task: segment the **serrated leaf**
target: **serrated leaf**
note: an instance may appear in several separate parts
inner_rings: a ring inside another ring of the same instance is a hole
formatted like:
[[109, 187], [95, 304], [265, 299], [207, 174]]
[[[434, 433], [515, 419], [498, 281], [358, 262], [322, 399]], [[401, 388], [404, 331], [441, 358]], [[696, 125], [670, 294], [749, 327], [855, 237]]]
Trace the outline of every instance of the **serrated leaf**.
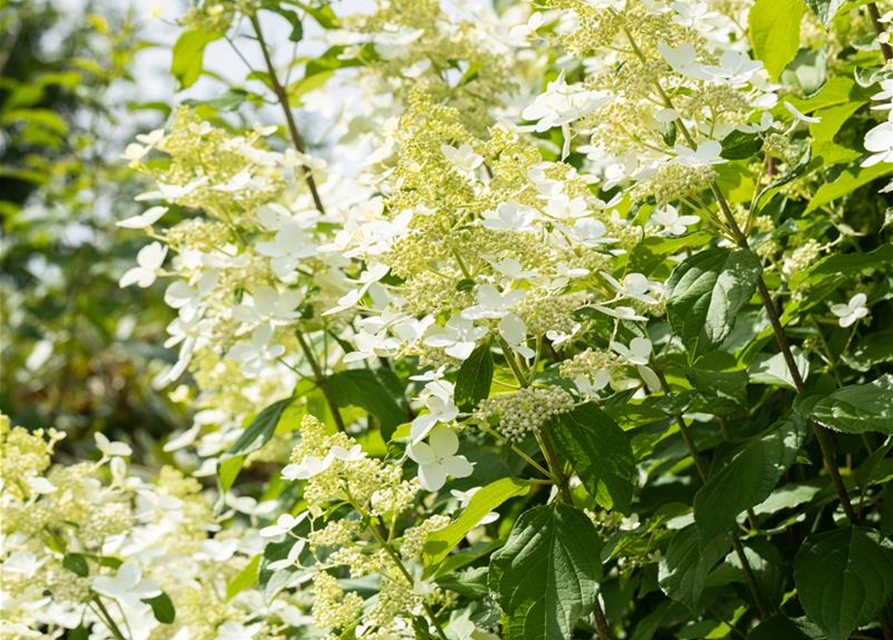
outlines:
[[737, 450], [723, 467], [713, 472], [707, 482], [697, 493], [694, 501], [695, 521], [704, 538], [708, 539], [722, 532], [731, 531], [735, 526], [736, 517], [745, 510], [759, 504], [769, 496], [784, 472], [794, 461], [805, 440], [806, 430], [805, 422], [798, 416], [793, 416], [769, 428]]
[[460, 410], [467, 412], [473, 410], [480, 401], [488, 397], [492, 381], [494, 366], [489, 340], [476, 347], [472, 353], [462, 364], [459, 370], [454, 389], [454, 402]]
[[776, 81], [781, 73], [794, 58], [799, 50], [800, 24], [807, 7], [801, 0], [757, 0], [750, 10], [748, 20], [748, 32], [753, 48], [755, 58], [762, 60], [771, 78]]
[[223, 35], [213, 32], [209, 32], [199, 29], [190, 29], [181, 34], [174, 45], [172, 51], [172, 60], [170, 70], [171, 75], [179, 82], [179, 90], [185, 89], [193, 85], [201, 74], [202, 70], [204, 51], [207, 45], [216, 40], [220, 39]]
[[855, 629], [873, 619], [893, 594], [893, 548], [877, 532], [857, 527], [847, 527], [810, 536], [799, 549], [794, 560], [794, 576], [801, 604], [808, 618], [820, 627], [830, 640], [846, 640]]
[[560, 452], [573, 466], [574, 470], [589, 493], [605, 508], [630, 513], [636, 473], [635, 462], [628, 434], [619, 427], [610, 416], [590, 403], [579, 406], [570, 412], [554, 416], [544, 427]]
[[803, 399], [797, 406], [797, 410], [803, 415], [813, 419], [825, 426], [838, 431], [858, 434], [874, 431], [893, 435], [893, 374], [887, 374], [867, 384], [845, 386], [826, 396], [811, 396]]
[[694, 358], [717, 347], [731, 331], [739, 311], [754, 293], [757, 281], [762, 271], [759, 260], [751, 251], [744, 249], [708, 249], [688, 258], [675, 268], [667, 282], [667, 309], [671, 327]]
[[141, 600], [152, 607], [153, 614], [157, 621], [166, 624], [172, 624], [176, 617], [176, 613], [174, 605], [169, 596], [164, 592], [153, 598]]
[[602, 579], [602, 567], [599, 557], [601, 542], [591, 521], [582, 511], [562, 503], [535, 507], [518, 518], [504, 547], [491, 556], [489, 582], [504, 613], [504, 631], [506, 640], [551, 640], [571, 637], [575, 625], [594, 603], [597, 596], [597, 583]]
[[480, 489], [473, 494], [468, 504], [457, 519], [448, 526], [429, 533], [425, 540], [423, 550], [424, 567], [428, 570], [437, 567], [461, 541], [469, 531], [478, 525], [484, 517], [509, 499], [528, 494], [530, 485], [515, 478], [502, 478]]
[[660, 560], [658, 578], [660, 587], [667, 596], [685, 605], [692, 610], [697, 610], [701, 595], [704, 589], [707, 576], [716, 564], [725, 557], [731, 547], [731, 539], [726, 533], [709, 539], [703, 539], [696, 524], [691, 524], [677, 532], [671, 540], [666, 553]]
[[407, 421], [408, 417], [407, 405], [403, 393], [403, 387], [396, 375], [388, 369], [381, 368], [377, 369], [358, 369], [339, 372], [328, 377], [326, 382], [338, 407], [359, 406], [375, 416], [381, 426], [382, 436], [385, 442], [389, 441], [397, 426]]

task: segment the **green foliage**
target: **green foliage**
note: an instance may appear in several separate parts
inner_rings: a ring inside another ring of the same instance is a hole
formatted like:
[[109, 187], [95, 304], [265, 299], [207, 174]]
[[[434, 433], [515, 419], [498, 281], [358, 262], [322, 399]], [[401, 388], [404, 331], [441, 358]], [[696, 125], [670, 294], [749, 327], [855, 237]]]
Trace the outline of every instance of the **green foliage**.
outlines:
[[759, 261], [753, 253], [745, 249], [710, 249], [699, 253], [686, 260], [675, 269], [667, 282], [667, 303], [669, 319], [674, 331], [684, 343], [692, 357], [697, 357], [719, 346], [732, 330], [738, 313], [752, 296], [762, 269]]
[[763, 61], [767, 70], [772, 78], [776, 79], [794, 58], [800, 46], [800, 27], [803, 16], [807, 9], [803, 0], [757, 0], [748, 15], [748, 33], [754, 52], [754, 57]]
[[574, 626], [594, 602], [598, 583], [603, 575], [599, 554], [599, 540], [590, 520], [579, 510], [561, 503], [531, 508], [518, 518], [504, 547], [494, 554], [490, 563], [489, 580], [505, 615], [504, 626], [507, 638], [529, 640], [571, 637]]
[[530, 489], [529, 485], [514, 478], [502, 478], [480, 489], [474, 494], [458, 519], [447, 526], [428, 535], [424, 544], [424, 564], [427, 570], [435, 569], [464, 538], [475, 527], [483, 520], [485, 516], [511, 498], [526, 495]]
[[221, 34], [205, 31], [201, 29], [192, 29], [182, 33], [173, 47], [170, 73], [178, 82], [181, 90], [192, 86], [198, 79], [202, 72], [205, 48], [211, 43], [221, 38]]
[[563, 457], [570, 461], [586, 489], [605, 509], [615, 509], [623, 513], [630, 513], [634, 484], [635, 462], [628, 436], [607, 414], [591, 404], [583, 404], [571, 412], [554, 417], [547, 427], [549, 433]]
[[819, 626], [829, 640], [846, 640], [858, 626], [871, 620], [893, 595], [893, 547], [876, 532], [859, 527], [846, 527], [810, 536], [801, 546], [794, 561], [795, 580], [800, 601], [808, 617]]
[[698, 491], [694, 501], [695, 520], [701, 535], [705, 539], [711, 539], [721, 533], [731, 531], [736, 525], [735, 518], [747, 509], [756, 506], [769, 496], [783, 474], [794, 461], [805, 440], [806, 426], [803, 420], [795, 416], [774, 425], [729, 455], [728, 460], [718, 469], [713, 470], [707, 483]]
[[838, 389], [826, 396], [809, 396], [803, 399], [798, 408], [801, 413], [832, 429], [839, 431], [858, 434], [874, 431], [893, 435], [893, 375], [887, 374], [867, 384], [846, 386]]
[[474, 408], [478, 403], [489, 396], [494, 370], [494, 364], [489, 342], [485, 342], [476, 348], [469, 357], [463, 363], [459, 370], [454, 390], [454, 400], [459, 409], [467, 411]]

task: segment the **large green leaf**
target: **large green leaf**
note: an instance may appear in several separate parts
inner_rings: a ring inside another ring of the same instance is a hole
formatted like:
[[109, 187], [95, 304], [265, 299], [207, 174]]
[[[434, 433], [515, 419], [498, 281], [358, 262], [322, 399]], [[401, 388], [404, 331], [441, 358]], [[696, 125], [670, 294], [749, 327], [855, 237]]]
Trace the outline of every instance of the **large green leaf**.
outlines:
[[389, 440], [397, 426], [407, 421], [408, 411], [402, 385], [394, 373], [387, 369], [380, 368], [376, 369], [358, 369], [339, 372], [327, 378], [326, 383], [339, 407], [358, 406], [368, 411], [379, 421], [385, 443]]
[[594, 603], [597, 596], [597, 583], [603, 577], [599, 555], [601, 544], [593, 524], [582, 511], [561, 502], [530, 509], [518, 518], [504, 547], [493, 555], [490, 563], [489, 582], [504, 613], [504, 631], [506, 640], [551, 640], [571, 637], [575, 625]]
[[440, 564], [461, 541], [469, 531], [478, 525], [485, 516], [509, 499], [518, 496], [526, 495], [530, 489], [530, 485], [515, 478], [502, 478], [475, 492], [458, 519], [449, 525], [428, 534], [424, 544], [424, 564], [426, 569], [433, 568]]
[[825, 426], [840, 431], [859, 434], [871, 431], [893, 434], [893, 374], [887, 374], [867, 384], [845, 386], [826, 396], [815, 395], [806, 398], [796, 406], [800, 413], [815, 420]]
[[781, 73], [794, 58], [799, 50], [800, 25], [806, 7], [802, 0], [757, 0], [750, 10], [748, 21], [748, 30], [755, 57], [763, 62], [772, 79], [776, 81]]
[[667, 305], [669, 320], [674, 332], [682, 341], [693, 356], [700, 355], [718, 346], [731, 331], [739, 311], [753, 294], [761, 271], [760, 261], [751, 251], [744, 249], [708, 249], [687, 259], [674, 269], [667, 283]]
[[293, 396], [273, 403], [262, 410], [252, 421], [239, 437], [221, 457], [218, 469], [218, 483], [222, 494], [226, 493], [230, 488], [238, 475], [245, 457], [249, 454], [262, 448], [272, 437], [285, 409], [293, 402]]
[[769, 496], [784, 472], [793, 462], [805, 439], [806, 429], [805, 421], [798, 416], [793, 416], [778, 423], [737, 450], [723, 467], [713, 472], [708, 481], [696, 494], [694, 503], [696, 523], [702, 535], [707, 539], [734, 528], [736, 516], [745, 510], [759, 504]]
[[629, 436], [614, 421], [610, 416], [591, 404], [584, 404], [567, 413], [554, 416], [545, 427], [549, 436], [564, 457], [569, 461], [588, 492], [605, 508], [618, 510], [624, 513], [630, 513], [636, 470]]
[[462, 411], [472, 411], [480, 401], [488, 397], [492, 381], [494, 367], [489, 342], [485, 341], [484, 343], [476, 347], [470, 356], [463, 363], [459, 370], [454, 389], [454, 402]]
[[220, 33], [210, 32], [199, 29], [190, 29], [181, 34], [174, 45], [172, 51], [172, 60], [170, 70], [171, 75], [179, 82], [179, 89], [183, 90], [194, 84], [201, 74], [202, 70], [204, 51], [208, 44], [223, 37]]
[[847, 527], [811, 536], [803, 543], [794, 560], [794, 575], [801, 605], [808, 617], [822, 629], [830, 640], [846, 640], [857, 627], [873, 619], [893, 594], [893, 547], [875, 531], [854, 527]]
[[848, 168], [835, 178], [822, 184], [812, 198], [803, 214], [808, 214], [831, 202], [847, 195], [859, 188], [879, 178], [893, 173], [893, 167], [887, 163], [880, 163], [869, 167], [862, 167], [858, 165]]
[[726, 533], [712, 538], [702, 538], [700, 531], [694, 523], [678, 531], [672, 539], [666, 553], [660, 561], [658, 578], [660, 586], [666, 595], [696, 611], [708, 575], [713, 567], [726, 556], [731, 547], [731, 539]]

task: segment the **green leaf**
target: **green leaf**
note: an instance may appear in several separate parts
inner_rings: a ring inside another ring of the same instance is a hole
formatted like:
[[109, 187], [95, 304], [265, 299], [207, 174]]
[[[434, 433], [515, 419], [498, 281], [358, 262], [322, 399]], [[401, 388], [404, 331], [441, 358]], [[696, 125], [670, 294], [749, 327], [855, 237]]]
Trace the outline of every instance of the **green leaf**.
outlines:
[[855, 275], [868, 268], [877, 268], [886, 266], [893, 262], [893, 244], [885, 243], [868, 253], [839, 253], [828, 256], [820, 260], [810, 268], [796, 273], [792, 276], [789, 287], [796, 290], [802, 286], [812, 287], [837, 276]]
[[810, 124], [810, 134], [815, 143], [824, 142], [832, 142], [842, 127], [849, 118], [865, 104], [865, 101], [855, 100], [816, 111], [816, 116], [822, 119], [818, 122]]
[[435, 581], [440, 587], [457, 593], [465, 597], [477, 600], [482, 599], [488, 596], [490, 592], [487, 580], [489, 569], [486, 567], [476, 567], [460, 572], [452, 573], [436, 578]]
[[165, 624], [169, 624], [173, 623], [176, 617], [176, 613], [174, 605], [170, 598], [166, 593], [162, 592], [160, 595], [153, 598], [141, 600], [151, 606], [154, 616], [158, 622]]
[[77, 627], [70, 631], [67, 637], [68, 640], [89, 640], [90, 635], [86, 628], [80, 623]]
[[264, 2], [264, 8], [270, 11], [278, 14], [288, 21], [292, 29], [288, 39], [292, 42], [300, 42], [303, 37], [303, 26], [300, 18], [296, 12], [280, 6], [278, 2]]
[[666, 259], [670, 256], [685, 248], [694, 249], [708, 244], [713, 237], [711, 233], [704, 231], [700, 231], [686, 235], [672, 238], [652, 236], [644, 239], [635, 246], [631, 253], [629, 261], [629, 271], [639, 273], [648, 276]]
[[658, 577], [660, 587], [667, 596], [685, 605], [691, 609], [696, 611], [708, 575], [714, 566], [725, 557], [731, 547], [730, 537], [725, 534], [713, 538], [703, 539], [696, 524], [691, 524], [677, 532], [671, 540], [666, 553], [660, 561]]
[[423, 551], [426, 571], [437, 567], [473, 528], [477, 526], [486, 515], [509, 499], [528, 494], [530, 485], [515, 478], [502, 478], [476, 491], [458, 519], [449, 525], [428, 534], [425, 541]]
[[89, 566], [86, 559], [82, 554], [76, 553], [66, 553], [62, 563], [63, 567], [71, 571], [80, 577], [87, 577], [89, 574]]
[[844, 196], [869, 183], [893, 172], [893, 166], [887, 163], [879, 163], [869, 167], [854, 166], [847, 169], [833, 180], [826, 182], [820, 186], [811, 199], [804, 213], [808, 214], [825, 205]]
[[258, 579], [261, 554], [257, 554], [252, 559], [237, 575], [233, 577], [227, 585], [226, 592], [226, 599], [230, 600], [242, 591], [254, 584]]
[[763, 141], [760, 135], [756, 133], [748, 133], [737, 130], [732, 131], [721, 140], [722, 150], [721, 157], [730, 160], [737, 160], [750, 158], [760, 151], [763, 145]]
[[234, 88], [230, 88], [224, 93], [216, 98], [205, 100], [192, 99], [184, 100], [183, 104], [193, 107], [208, 106], [216, 110], [229, 112], [238, 109], [251, 94], [244, 89]]
[[294, 100], [296, 104], [300, 104], [300, 98], [304, 95], [312, 91], [323, 87], [329, 79], [334, 73], [334, 71], [324, 71], [296, 81], [290, 84], [286, 89], [290, 99]]
[[777, 80], [784, 69], [794, 58], [799, 50], [800, 24], [806, 8], [802, 0], [757, 0], [750, 10], [748, 21], [748, 30], [755, 57], [763, 62], [772, 79]]
[[272, 437], [285, 409], [292, 403], [293, 398], [289, 397], [273, 403], [262, 410], [229, 448], [226, 454], [233, 455], [246, 455], [262, 448]]
[[316, 20], [319, 25], [325, 30], [340, 28], [340, 23], [337, 16], [329, 4], [324, 4], [316, 6], [297, 0], [285, 0], [292, 4], [299, 7]]
[[[246, 456], [229, 456], [225, 453], [220, 459], [217, 471], [217, 477], [220, 494], [219, 500], [223, 501], [225, 493], [229, 491], [239, 474], [243, 463]], [[221, 508], [224, 502], [220, 502]]]
[[782, 187], [807, 173], [810, 167], [812, 153], [811, 148], [807, 147], [806, 151], [797, 164], [792, 170], [775, 180], [760, 191], [755, 201], [754, 206], [755, 211], [759, 211], [766, 206], [779, 191]]
[[797, 624], [788, 618], [780, 614], [778, 614], [766, 620], [748, 634], [747, 640], [811, 640], [810, 636], [803, 632]]
[[589, 493], [605, 508], [630, 513], [636, 473], [635, 462], [628, 434], [619, 427], [610, 416], [591, 403], [582, 405], [567, 413], [554, 416], [544, 428], [563, 457], [570, 461], [576, 473]]
[[708, 481], [697, 493], [694, 501], [695, 521], [703, 537], [709, 539], [718, 534], [734, 529], [736, 517], [745, 510], [759, 504], [771, 494], [782, 475], [794, 461], [805, 440], [806, 430], [804, 421], [798, 416], [792, 416], [769, 429], [738, 449], [718, 471], [713, 471]]
[[829, 27], [833, 19], [839, 10], [848, 0], [804, 0], [808, 6], [819, 19], [826, 29]]
[[[783, 386], [792, 390], [797, 390], [783, 353], [765, 354], [760, 353], [754, 360], [748, 368], [749, 383]], [[795, 363], [803, 381], [808, 377], [809, 369], [809, 357], [800, 347], [791, 347]]]
[[459, 370], [454, 389], [454, 400], [459, 409], [466, 412], [472, 411], [480, 401], [488, 397], [492, 381], [494, 366], [489, 341], [485, 342], [475, 348], [471, 355], [464, 361]]
[[252, 421], [239, 437], [220, 458], [217, 472], [219, 489], [222, 497], [232, 486], [240, 471], [245, 458], [249, 454], [262, 448], [272, 437], [285, 409], [293, 402], [293, 396], [274, 403], [263, 409]]
[[179, 90], [185, 89], [193, 85], [199, 77], [202, 71], [204, 50], [208, 44], [221, 38], [223, 34], [196, 29], [189, 29], [180, 35], [173, 47], [170, 73], [179, 83]]
[[753, 294], [762, 269], [759, 260], [751, 251], [744, 249], [707, 249], [687, 259], [674, 269], [667, 283], [667, 307], [669, 319], [673, 330], [694, 357], [716, 348], [731, 331], [738, 313]]
[[389, 441], [397, 426], [407, 421], [408, 411], [402, 385], [394, 373], [387, 369], [358, 369], [339, 372], [327, 378], [326, 382], [338, 407], [358, 406], [373, 414], [381, 425], [382, 435], [385, 442]]
[[577, 622], [590, 609], [597, 596], [597, 583], [602, 579], [602, 566], [599, 558], [601, 542], [591, 521], [582, 511], [562, 503], [535, 507], [518, 518], [504, 547], [491, 556], [489, 582], [504, 613], [503, 626], [506, 640], [551, 640], [570, 637]]
[[804, 398], [796, 407], [801, 414], [815, 420], [825, 426], [838, 431], [859, 434], [872, 431], [893, 435], [893, 374], [886, 374], [867, 384], [845, 386], [826, 396], [815, 395]]
[[794, 577], [801, 604], [808, 618], [818, 625], [830, 640], [846, 640], [855, 629], [873, 619], [893, 594], [893, 548], [875, 531], [854, 527], [846, 527], [808, 537], [798, 551], [794, 560]]

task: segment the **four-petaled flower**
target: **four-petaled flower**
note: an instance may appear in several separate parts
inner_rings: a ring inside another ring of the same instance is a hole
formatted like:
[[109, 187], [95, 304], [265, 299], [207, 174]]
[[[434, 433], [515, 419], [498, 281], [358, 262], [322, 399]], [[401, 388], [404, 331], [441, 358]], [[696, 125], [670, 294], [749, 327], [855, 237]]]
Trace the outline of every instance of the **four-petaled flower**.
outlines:
[[437, 348], [443, 348], [446, 354], [460, 360], [466, 360], [473, 351], [478, 340], [487, 335], [488, 331], [485, 327], [475, 326], [473, 321], [459, 315], [454, 315], [446, 322], [445, 326], [432, 325], [423, 341], [425, 345]]
[[167, 254], [168, 248], [159, 242], [154, 242], [143, 247], [137, 254], [137, 266], [130, 269], [122, 275], [119, 281], [119, 287], [124, 288], [136, 283], [140, 288], [147, 288], [154, 283]]
[[453, 430], [443, 425], [438, 425], [431, 430], [428, 442], [420, 442], [408, 445], [406, 450], [409, 457], [419, 465], [418, 476], [421, 486], [429, 491], [436, 491], [443, 487], [448, 477], [461, 478], [469, 476], [473, 471], [473, 466], [463, 455], [455, 455], [459, 447], [459, 439]]
[[866, 305], [867, 297], [865, 293], [857, 293], [851, 298], [847, 304], [835, 304], [830, 307], [832, 313], [839, 318], [838, 322], [840, 326], [845, 328], [851, 326], [860, 319], [866, 317], [869, 311]]

